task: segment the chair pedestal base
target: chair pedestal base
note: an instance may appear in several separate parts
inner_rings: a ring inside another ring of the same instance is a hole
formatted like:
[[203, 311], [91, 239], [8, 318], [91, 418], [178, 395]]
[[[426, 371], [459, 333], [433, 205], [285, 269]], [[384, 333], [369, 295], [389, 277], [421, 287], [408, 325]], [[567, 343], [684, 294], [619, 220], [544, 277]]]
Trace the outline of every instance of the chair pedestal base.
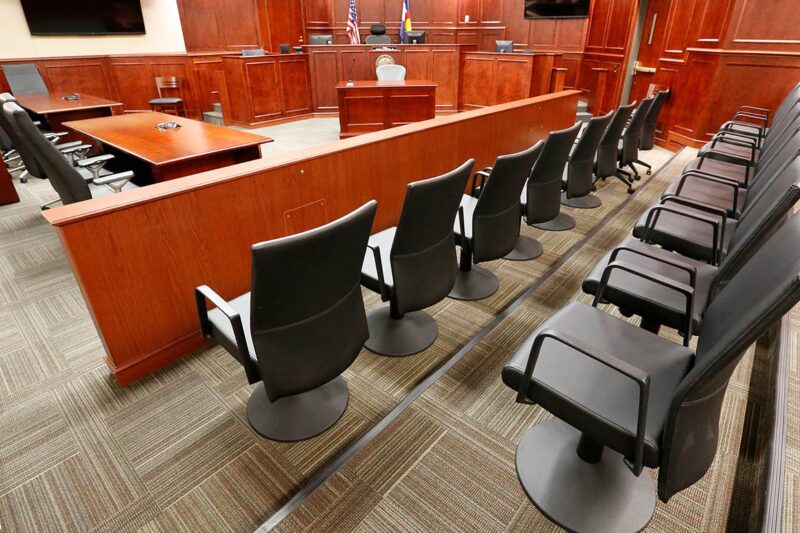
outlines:
[[415, 354], [426, 349], [434, 342], [438, 335], [438, 328], [434, 319], [424, 311], [406, 313], [402, 319], [395, 319], [391, 317], [390, 308], [386, 306], [369, 313], [367, 319], [370, 336], [364, 345], [368, 350], [380, 355], [395, 357], [401, 357]]
[[593, 209], [601, 206], [602, 203], [599, 197], [589, 194], [579, 197], [567, 198], [566, 193], [562, 192], [560, 204], [579, 209]]
[[539, 241], [523, 235], [520, 235], [517, 240], [515, 247], [512, 251], [503, 258], [505, 259], [515, 261], [525, 261], [532, 260], [543, 254], [543, 247]]
[[575, 219], [569, 215], [561, 211], [558, 216], [551, 220], [546, 222], [532, 224], [533, 227], [548, 231], [564, 231], [569, 230], [575, 227], [576, 223]]
[[553, 522], [570, 531], [583, 532], [638, 532], [645, 528], [652, 518], [655, 509], [656, 495], [647, 468], [638, 478], [626, 467], [620, 454], [606, 448], [599, 462], [592, 464], [583, 461], [576, 452], [580, 436], [580, 432], [561, 421], [557, 419], [538, 424], [527, 431], [518, 446], [516, 454], [517, 473], [524, 490], [539, 510]]
[[470, 271], [459, 271], [454, 287], [448, 295], [451, 298], [459, 300], [477, 300], [489, 297], [499, 289], [499, 280], [491, 271], [473, 264]]
[[263, 383], [259, 383], [249, 398], [247, 411], [249, 424], [259, 434], [271, 440], [286, 442], [305, 440], [320, 434], [335, 424], [343, 414], [348, 404], [349, 396], [347, 385], [343, 377], [339, 376], [331, 381], [310, 391], [282, 398], [274, 402], [269, 402]]

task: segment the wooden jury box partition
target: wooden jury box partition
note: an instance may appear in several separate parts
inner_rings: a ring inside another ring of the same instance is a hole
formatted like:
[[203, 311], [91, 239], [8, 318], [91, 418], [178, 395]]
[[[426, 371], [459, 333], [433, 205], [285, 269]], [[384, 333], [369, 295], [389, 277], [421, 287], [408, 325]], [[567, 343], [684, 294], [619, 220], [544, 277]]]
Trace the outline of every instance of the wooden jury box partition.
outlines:
[[310, 229], [338, 218], [373, 198], [379, 201], [374, 232], [396, 225], [409, 182], [442, 174], [473, 157], [478, 168], [492, 164], [498, 155], [520, 151], [545, 138], [548, 132], [573, 125], [579, 91], [566, 91], [429, 120], [264, 159], [219, 169], [134, 190], [48, 210], [44, 215], [57, 229], [105, 347], [109, 366], [123, 386], [202, 346], [193, 294], [194, 287], [207, 283], [228, 299], [250, 290], [251, 244]]
[[408, 80], [406, 81], [357, 81], [350, 85], [346, 82], [340, 82], [337, 86], [339, 106], [340, 138], [344, 138], [435, 118], [435, 102], [436, 84], [426, 80]]

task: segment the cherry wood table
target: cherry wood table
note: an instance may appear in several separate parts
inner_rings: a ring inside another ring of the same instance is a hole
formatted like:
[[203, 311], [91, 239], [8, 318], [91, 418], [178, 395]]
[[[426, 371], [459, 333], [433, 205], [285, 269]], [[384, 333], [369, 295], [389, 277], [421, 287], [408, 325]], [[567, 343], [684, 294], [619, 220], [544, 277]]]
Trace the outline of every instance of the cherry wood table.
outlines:
[[[133, 170], [136, 175], [135, 181], [140, 184], [164, 181], [261, 158], [260, 145], [272, 141], [271, 138], [162, 113], [146, 112], [69, 122], [63, 126], [92, 138], [102, 144], [105, 152], [116, 155], [114, 163], [119, 170]], [[182, 127], [162, 131], [157, 125], [164, 122], [176, 122]]]
[[336, 86], [339, 102], [340, 138], [344, 138], [430, 119], [435, 117], [436, 94], [437, 84], [428, 80], [384, 81], [354, 81], [351, 86], [342, 81]]
[[[122, 103], [90, 95], [80, 94], [80, 100], [65, 100], [66, 93], [48, 93], [46, 94], [26, 94], [16, 95], [19, 105], [38, 116], [43, 117], [49, 125], [52, 131], [64, 131], [63, 122], [116, 115], [122, 112]], [[62, 141], [83, 140], [87, 139], [72, 133]]]

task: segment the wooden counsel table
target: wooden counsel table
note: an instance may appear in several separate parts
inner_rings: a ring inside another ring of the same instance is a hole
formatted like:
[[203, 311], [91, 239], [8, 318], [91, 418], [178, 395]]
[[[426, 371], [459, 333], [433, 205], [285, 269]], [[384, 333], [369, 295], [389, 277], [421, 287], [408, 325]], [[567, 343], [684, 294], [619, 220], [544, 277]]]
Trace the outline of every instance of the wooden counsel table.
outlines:
[[4, 164], [0, 164], [0, 206], [16, 203], [20, 201], [12, 180], [12, 176]]
[[[15, 95], [20, 106], [37, 115], [44, 117], [47, 121], [51, 130], [57, 132], [64, 131], [63, 123], [73, 121], [115, 115], [122, 112], [122, 103], [102, 98], [84, 94], [80, 94], [80, 100], [65, 100], [66, 93], [47, 93], [45, 94], [25, 94]], [[73, 134], [65, 137], [62, 141], [80, 140]]]
[[[106, 153], [113, 153], [116, 157], [115, 163], [120, 169], [133, 170], [139, 183], [160, 182], [261, 158], [260, 145], [272, 141], [270, 138], [162, 113], [146, 112], [69, 122], [63, 126], [97, 140], [102, 144]], [[181, 124], [180, 128], [165, 130], [157, 129], [157, 123], [174, 122]]]
[[340, 138], [344, 138], [430, 119], [435, 117], [436, 94], [437, 84], [427, 80], [407, 80], [405, 81], [354, 81], [352, 85], [342, 81], [336, 86], [339, 104]]

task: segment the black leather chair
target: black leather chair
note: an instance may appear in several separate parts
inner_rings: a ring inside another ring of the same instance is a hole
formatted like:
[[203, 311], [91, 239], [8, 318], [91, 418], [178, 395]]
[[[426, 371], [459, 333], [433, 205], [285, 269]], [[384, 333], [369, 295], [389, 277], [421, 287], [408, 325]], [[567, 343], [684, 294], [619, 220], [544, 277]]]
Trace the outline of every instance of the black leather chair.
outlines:
[[421, 309], [434, 305], [445, 298], [454, 286], [458, 270], [454, 242], [453, 223], [474, 163], [471, 159], [454, 170], [441, 176], [409, 184], [398, 225], [380, 232], [370, 237], [362, 268], [362, 285], [381, 295], [381, 299], [391, 304], [368, 313], [370, 337], [364, 346], [371, 351], [386, 356], [405, 356], [420, 352], [432, 344], [439, 333], [435, 320]]
[[[449, 297], [461, 300], [474, 300], [486, 298], [498, 290], [500, 282], [491, 271], [477, 266], [477, 263], [501, 259], [513, 250], [520, 233], [520, 195], [532, 167], [545, 143], [541, 141], [535, 145], [521, 152], [498, 157], [489, 173], [482, 170], [473, 176], [473, 191], [480, 190], [479, 197], [463, 195], [454, 228], [456, 241], [461, 250], [458, 276]], [[476, 183], [479, 177], [482, 183]]]
[[578, 123], [564, 130], [550, 132], [547, 138], [539, 156], [535, 162], [521, 199], [523, 215], [527, 224], [544, 230], [555, 231], [569, 230], [575, 226], [575, 220], [566, 213], [561, 212], [561, 194], [565, 167], [576, 138], [582, 126]]
[[[630, 121], [622, 135], [621, 145], [618, 152], [618, 164], [619, 170], [629, 178], [629, 185], [632, 185], [634, 180], [641, 179], [635, 164], [639, 162], [639, 147], [641, 140], [644, 123], [653, 101], [653, 96], [643, 100], [632, 114]], [[647, 175], [651, 174], [651, 170], [650, 165], [644, 163], [647, 169]], [[628, 174], [623, 167], [631, 168], [632, 174]]]
[[373, 44], [377, 45], [384, 44], [392, 44], [391, 38], [386, 34], [386, 30], [385, 25], [381, 24], [372, 24], [370, 27], [370, 34], [365, 40], [365, 44]]
[[14, 123], [22, 137], [20, 146], [29, 149], [32, 159], [32, 164], [38, 165], [57, 193], [63, 205], [136, 188], [130, 181], [134, 176], [133, 172], [128, 171], [95, 178], [85, 176], [67, 160], [59, 149], [52, 144], [36, 126], [25, 111], [14, 102], [8, 102], [3, 105], [3, 112], [8, 119]]
[[566, 166], [561, 197], [561, 203], [574, 208], [587, 209], [598, 208], [602, 203], [599, 197], [591, 194], [594, 189], [594, 163], [601, 140], [612, 120], [613, 112], [609, 112], [607, 115], [590, 119], [572, 150]]
[[602, 138], [597, 152], [597, 156], [595, 164], [595, 178], [605, 182], [606, 178], [613, 177], [628, 185], [628, 193], [633, 193], [632, 182], [630, 179], [630, 175], [620, 170], [617, 165], [619, 153], [619, 146], [624, 128], [635, 106], [635, 102], [626, 106], [620, 106], [615, 112], [611, 122]]
[[2, 69], [12, 93], [17, 95], [24, 94], [45, 94], [49, 92], [36, 64], [31, 63], [2, 64]]
[[[657, 125], [663, 106], [670, 94], [670, 90], [668, 89], [656, 93], [649, 110], [644, 121], [639, 148], [645, 151], [653, 149], [655, 145], [655, 137]], [[650, 168], [648, 164], [638, 160], [637, 163]]]
[[[377, 205], [374, 200], [351, 213], [324, 226], [303, 233], [252, 245], [252, 291], [227, 301], [205, 285], [194, 290], [203, 337], [215, 340], [243, 365], [249, 384], [259, 383], [248, 400], [248, 420], [255, 431], [266, 438], [279, 441], [296, 441], [310, 438], [328, 429], [343, 415], [348, 402], [348, 387], [341, 375], [357, 357], [368, 332], [359, 276], [360, 268]], [[216, 307], [207, 311], [207, 300]]]
[[534, 426], [521, 438], [516, 455], [517, 474], [527, 495], [550, 520], [571, 531], [639, 531], [647, 525], [654, 512], [656, 495], [647, 468], [658, 468], [658, 496], [663, 502], [702, 479], [714, 459], [719, 441], [720, 412], [729, 380], [746, 349], [800, 300], [800, 217], [795, 216], [758, 251], [724, 288], [707, 309], [696, 352], [579, 302], [571, 303], [548, 319], [520, 346], [502, 372], [503, 381], [516, 392], [518, 403], [539, 405], [557, 418]]
[[[691, 335], [701, 331], [704, 312], [719, 290], [740, 268], [782, 222], [800, 199], [800, 158], [794, 158], [793, 162], [782, 171], [767, 190], [749, 205], [746, 214], [736, 226], [726, 252], [717, 267], [696, 259], [689, 258], [634, 239], [627, 239], [603, 257], [583, 281], [582, 290], [593, 296], [602, 288], [604, 301], [616, 305], [625, 316], [637, 315], [642, 317], [641, 326], [656, 334], [662, 325], [683, 331], [687, 344]], [[692, 308], [693, 316], [688, 316], [688, 308]]]

